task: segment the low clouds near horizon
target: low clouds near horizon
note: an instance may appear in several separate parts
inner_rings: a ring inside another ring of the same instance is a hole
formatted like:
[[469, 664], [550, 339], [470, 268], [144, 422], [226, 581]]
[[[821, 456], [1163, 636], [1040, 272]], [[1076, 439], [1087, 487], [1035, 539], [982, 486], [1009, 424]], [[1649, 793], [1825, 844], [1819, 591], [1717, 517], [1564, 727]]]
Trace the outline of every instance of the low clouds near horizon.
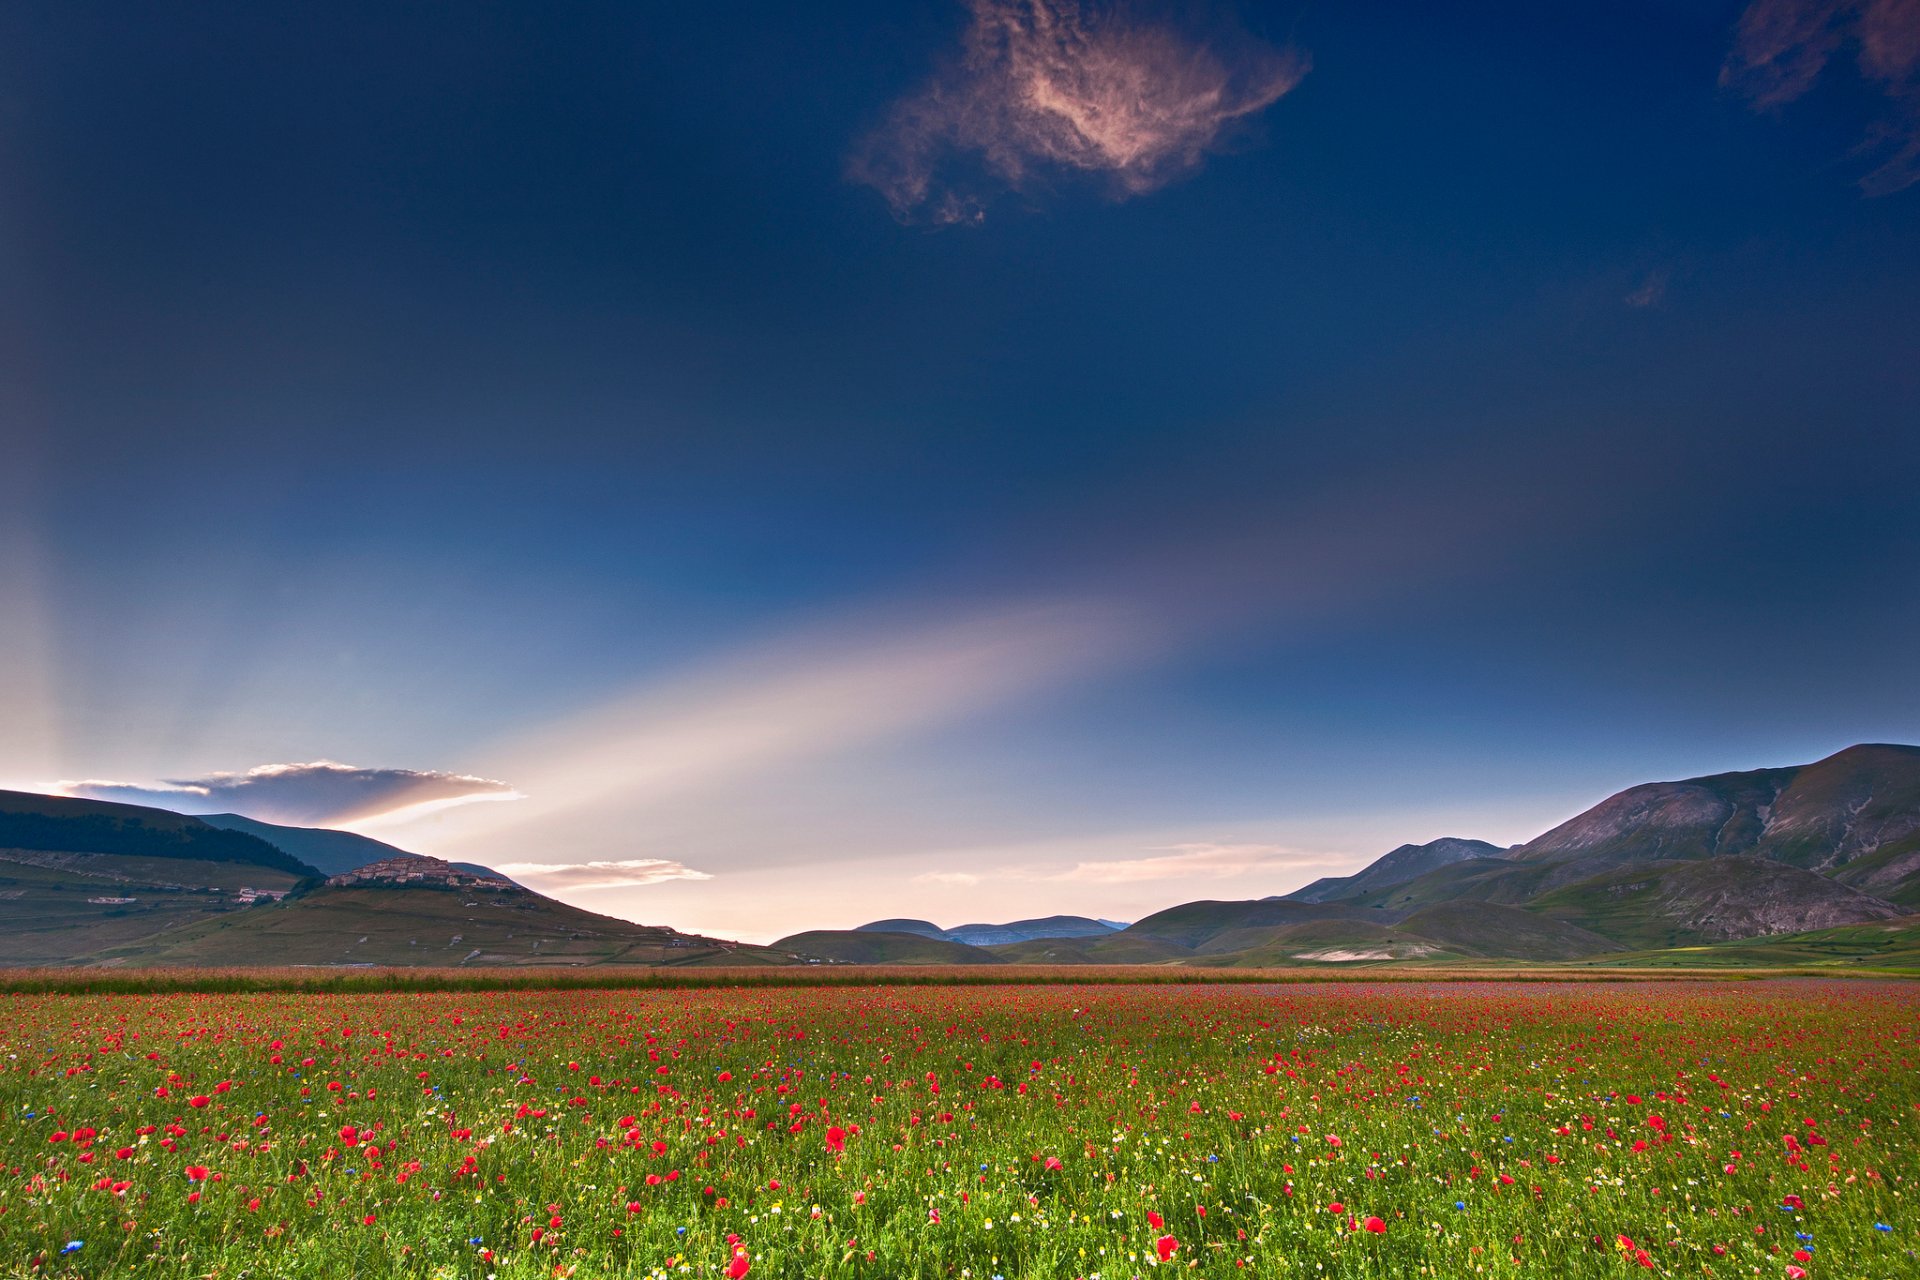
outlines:
[[153, 806], [188, 814], [235, 813], [262, 821], [305, 826], [336, 826], [422, 806], [516, 797], [515, 789], [505, 782], [443, 771], [360, 767], [324, 760], [315, 762], [261, 765], [242, 773], [214, 773], [197, 778], [164, 780], [154, 785], [97, 780], [61, 782], [65, 794], [98, 800]]
[[1118, 199], [1148, 193], [1198, 169], [1208, 154], [1220, 148], [1231, 126], [1262, 111], [1295, 87], [1310, 67], [1305, 55], [1265, 44], [1243, 33], [1222, 31], [1207, 40], [1151, 19], [1130, 5], [1084, 5], [1073, 0], [967, 0], [970, 18], [959, 57], [949, 60], [921, 89], [893, 104], [885, 122], [858, 145], [847, 166], [852, 180], [875, 188], [902, 221], [978, 222], [992, 186], [1022, 191], [1040, 176], [1066, 171], [1099, 176]]
[[1891, 114], [1874, 125], [1861, 150], [1884, 158], [1859, 184], [1868, 195], [1886, 195], [1920, 181], [1920, 0], [1754, 0], [1738, 20], [1733, 47], [1721, 71], [1721, 85], [1741, 91], [1757, 109], [1780, 108], [1810, 92], [1835, 56], [1852, 45], [1860, 76], [1887, 98]]
[[1346, 855], [1317, 853], [1275, 844], [1189, 842], [1148, 850], [1148, 857], [1077, 861], [1067, 868], [1046, 871], [1020, 865], [973, 872], [932, 871], [914, 877], [920, 883], [962, 888], [994, 880], [1120, 885], [1190, 879], [1228, 879], [1245, 875], [1288, 873], [1346, 865], [1353, 860]]
[[504, 863], [493, 868], [517, 881], [528, 882], [548, 891], [624, 888], [642, 886], [678, 880], [698, 881], [711, 880], [711, 875], [670, 859], [643, 858], [639, 859], [595, 861], [562, 864]]

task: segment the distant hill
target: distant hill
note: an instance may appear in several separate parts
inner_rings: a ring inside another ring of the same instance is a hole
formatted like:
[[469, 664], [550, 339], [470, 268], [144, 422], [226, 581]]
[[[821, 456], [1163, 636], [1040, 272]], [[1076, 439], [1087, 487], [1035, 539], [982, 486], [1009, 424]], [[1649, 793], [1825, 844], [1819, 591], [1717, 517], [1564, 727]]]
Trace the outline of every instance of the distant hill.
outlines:
[[199, 820], [211, 826], [248, 834], [277, 848], [330, 876], [393, 857], [414, 855], [376, 840], [353, 833], [319, 828], [298, 828], [263, 822], [236, 814], [203, 815]]
[[216, 966], [261, 964], [423, 966], [510, 966], [790, 964], [795, 960], [773, 949], [683, 934], [667, 927], [636, 924], [590, 913], [503, 882], [495, 889], [425, 887], [329, 886], [286, 901], [252, 907], [100, 952], [90, 962], [115, 965]]
[[244, 832], [224, 830], [197, 818], [143, 806], [0, 790], [0, 847], [44, 851], [180, 859], [270, 867], [295, 876], [314, 876], [317, 869], [277, 847]]
[[[137, 805], [0, 791], [0, 965], [360, 965], [799, 964], [785, 953], [599, 916], [530, 892], [483, 867], [453, 864], [485, 879], [445, 874], [447, 864], [349, 833], [282, 827], [228, 814], [205, 819]], [[366, 884], [328, 886], [320, 868], [293, 854], [296, 849], [345, 874], [386, 867]]]
[[856, 927], [855, 932], [902, 933], [941, 940], [948, 940], [945, 930], [927, 921], [908, 918], [875, 921]]
[[1123, 931], [1124, 935], [1149, 937], [1196, 949], [1221, 933], [1237, 929], [1290, 925], [1329, 919], [1361, 920], [1381, 924], [1393, 923], [1389, 913], [1343, 903], [1321, 904], [1299, 903], [1276, 899], [1255, 901], [1200, 901], [1187, 903], [1144, 917]]
[[1421, 845], [1401, 845], [1352, 876], [1323, 878], [1281, 897], [1287, 900], [1314, 903], [1344, 899], [1357, 894], [1382, 891], [1448, 865], [1471, 859], [1504, 857], [1507, 851], [1486, 841], [1446, 837]]
[[1048, 939], [1098, 937], [1117, 932], [1120, 927], [1108, 922], [1080, 916], [1057, 915], [1048, 917], [1015, 921], [1003, 924], [968, 924], [946, 929], [924, 920], [905, 918], [882, 920], [858, 926], [854, 932], [910, 933], [924, 937], [985, 947]]
[[[203, 815], [200, 820], [212, 826], [244, 832], [261, 839], [330, 876], [393, 858], [414, 858], [422, 856], [356, 833], [320, 828], [302, 828], [264, 822], [236, 814]], [[453, 863], [456, 867], [479, 874], [499, 875], [488, 868], [470, 863]]]
[[772, 950], [813, 959], [856, 964], [998, 964], [1001, 958], [981, 948], [911, 932], [893, 932], [858, 929], [806, 931], [780, 939], [770, 945]]

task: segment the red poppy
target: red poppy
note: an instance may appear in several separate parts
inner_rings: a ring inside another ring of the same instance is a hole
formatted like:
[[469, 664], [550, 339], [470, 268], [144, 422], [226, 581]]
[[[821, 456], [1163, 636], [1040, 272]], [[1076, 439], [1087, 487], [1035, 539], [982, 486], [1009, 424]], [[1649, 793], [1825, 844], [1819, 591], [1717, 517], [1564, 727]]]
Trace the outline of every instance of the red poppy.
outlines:
[[1159, 1259], [1163, 1263], [1169, 1261], [1177, 1251], [1179, 1247], [1179, 1243], [1175, 1237], [1169, 1234], [1160, 1236], [1155, 1243]]
[[836, 1125], [828, 1128], [825, 1132], [825, 1143], [828, 1151], [837, 1154], [845, 1151], [847, 1132], [844, 1128]]
[[1384, 1233], [1386, 1229], [1386, 1223], [1378, 1216], [1369, 1216], [1364, 1220], [1363, 1225], [1368, 1232], [1377, 1234]]
[[726, 1273], [730, 1280], [739, 1280], [747, 1275], [750, 1269], [750, 1260], [747, 1252], [744, 1248], [736, 1247], [732, 1258], [727, 1268]]

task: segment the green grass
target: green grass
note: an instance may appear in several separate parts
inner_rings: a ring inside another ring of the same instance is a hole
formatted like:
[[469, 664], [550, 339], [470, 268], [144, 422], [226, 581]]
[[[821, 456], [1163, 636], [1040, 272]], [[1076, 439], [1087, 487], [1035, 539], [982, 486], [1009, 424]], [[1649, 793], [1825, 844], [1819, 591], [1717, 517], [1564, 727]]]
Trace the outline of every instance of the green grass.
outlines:
[[1782, 1276], [1795, 1248], [1814, 1247], [1814, 1277], [1910, 1274], [1920, 1149], [1908, 1136], [1920, 1095], [1912, 1062], [1920, 986], [1883, 983], [1321, 984], [899, 987], [11, 997], [0, 1043], [0, 1270], [9, 1275], [260, 1278], [715, 1277], [742, 1255], [754, 1280], [966, 1280], [1150, 1276], [1162, 1261], [1209, 1276], [1411, 1277], [1528, 1274], [1571, 1280], [1642, 1274]]

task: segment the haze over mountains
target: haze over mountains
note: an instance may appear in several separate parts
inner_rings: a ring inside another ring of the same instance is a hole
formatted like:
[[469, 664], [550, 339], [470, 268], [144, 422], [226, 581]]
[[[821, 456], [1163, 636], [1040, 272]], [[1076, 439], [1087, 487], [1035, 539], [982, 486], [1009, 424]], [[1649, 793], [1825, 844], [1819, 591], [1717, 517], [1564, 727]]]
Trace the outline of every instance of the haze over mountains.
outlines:
[[1503, 961], [1662, 963], [1757, 953], [1755, 940], [1788, 937], [1793, 955], [1882, 956], [1920, 947], [1920, 747], [1863, 744], [1810, 764], [1636, 785], [1512, 849], [1458, 837], [1398, 847], [1360, 871], [1259, 900], [1183, 902], [1129, 924], [1070, 915], [943, 927], [918, 918], [888, 918], [851, 930], [808, 930], [757, 948], [596, 915], [535, 894], [481, 867], [440, 862], [347, 832], [273, 825], [229, 814], [200, 819], [140, 806], [0, 791], [0, 964], [488, 964], [717, 963], [1343, 965], [1392, 961], [1463, 963]]

